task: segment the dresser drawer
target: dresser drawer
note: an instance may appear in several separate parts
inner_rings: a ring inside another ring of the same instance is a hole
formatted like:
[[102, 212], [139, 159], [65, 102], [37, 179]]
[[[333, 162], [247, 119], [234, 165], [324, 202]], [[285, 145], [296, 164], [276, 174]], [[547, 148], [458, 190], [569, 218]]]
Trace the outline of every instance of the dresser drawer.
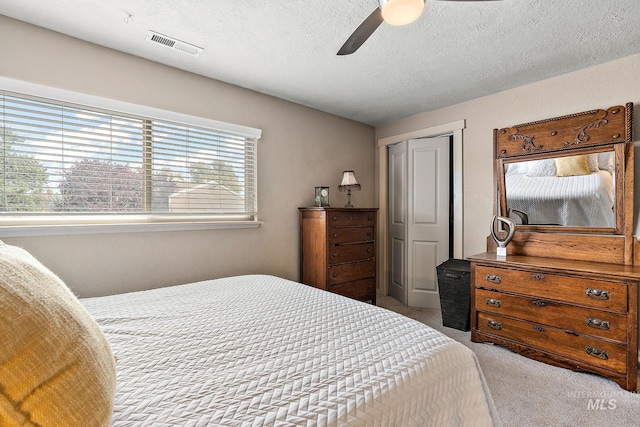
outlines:
[[615, 344], [596, 339], [591, 337], [568, 333], [562, 330], [544, 325], [504, 317], [489, 313], [477, 312], [477, 330], [500, 336], [518, 342], [538, 348], [543, 351], [566, 357], [589, 364], [598, 366], [622, 373], [626, 373], [626, 346]]
[[475, 308], [480, 311], [489, 312], [551, 326], [579, 333], [597, 336], [624, 343], [626, 342], [627, 320], [626, 315], [582, 307], [563, 304], [549, 300], [517, 296], [480, 289], [475, 289]]
[[374, 298], [375, 292], [375, 277], [366, 279], [332, 285], [327, 289], [331, 292], [339, 294], [347, 297], [364, 301], [371, 300]]
[[373, 241], [368, 243], [364, 243], [347, 245], [340, 245], [329, 247], [329, 264], [336, 264], [371, 259], [375, 257], [375, 250]]
[[374, 259], [369, 261], [357, 262], [353, 263], [336, 265], [328, 267], [328, 279], [329, 287], [335, 284], [345, 282], [366, 278], [375, 277], [376, 263]]
[[374, 227], [346, 227], [342, 228], [333, 228], [329, 230], [328, 240], [329, 244], [335, 244], [350, 243], [372, 241], [374, 240]]
[[625, 311], [627, 310], [627, 285], [623, 283], [609, 282], [550, 274], [521, 271], [481, 266], [475, 268], [474, 287], [490, 289], [521, 294], [539, 298], [558, 300], [598, 308]]
[[328, 212], [328, 221], [329, 227], [361, 226], [369, 225], [374, 226], [376, 221], [376, 213], [374, 212], [351, 211], [347, 210], [340, 210], [342, 211]]

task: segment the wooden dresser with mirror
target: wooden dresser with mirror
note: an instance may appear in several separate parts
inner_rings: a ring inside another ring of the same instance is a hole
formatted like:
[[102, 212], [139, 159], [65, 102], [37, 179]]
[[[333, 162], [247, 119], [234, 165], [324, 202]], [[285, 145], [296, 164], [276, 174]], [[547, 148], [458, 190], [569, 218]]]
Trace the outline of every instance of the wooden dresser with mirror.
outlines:
[[495, 215], [512, 218], [516, 223], [516, 232], [508, 245], [506, 256], [497, 256], [493, 239], [487, 239], [487, 252], [470, 257], [472, 290], [471, 339], [475, 342], [492, 342], [533, 359], [577, 371], [596, 373], [608, 377], [627, 390], [636, 392], [638, 353], [638, 285], [640, 281], [640, 247], [634, 234], [634, 145], [632, 137], [633, 104], [595, 110], [494, 130], [494, 163]]

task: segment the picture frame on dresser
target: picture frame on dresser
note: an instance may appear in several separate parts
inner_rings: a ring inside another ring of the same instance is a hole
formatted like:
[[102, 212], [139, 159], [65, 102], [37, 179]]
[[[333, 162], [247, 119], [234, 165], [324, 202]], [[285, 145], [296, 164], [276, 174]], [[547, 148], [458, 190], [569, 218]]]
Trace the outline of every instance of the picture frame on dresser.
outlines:
[[376, 304], [376, 264], [377, 208], [342, 208], [320, 207], [300, 207], [299, 211], [300, 225], [300, 281], [305, 284], [351, 298]]
[[[527, 357], [560, 367], [602, 375], [616, 382], [626, 390], [637, 392], [638, 338], [638, 286], [640, 282], [640, 255], [637, 240], [633, 235], [634, 183], [633, 104], [620, 105], [557, 117], [494, 130], [494, 165], [495, 215], [510, 217], [518, 223], [505, 257], [497, 257], [493, 238], [487, 237], [487, 252], [469, 257], [471, 264], [471, 341], [495, 343]], [[581, 188], [564, 194], [562, 188]], [[536, 191], [541, 188], [549, 189], [545, 194]], [[596, 194], [606, 184], [604, 193]]]

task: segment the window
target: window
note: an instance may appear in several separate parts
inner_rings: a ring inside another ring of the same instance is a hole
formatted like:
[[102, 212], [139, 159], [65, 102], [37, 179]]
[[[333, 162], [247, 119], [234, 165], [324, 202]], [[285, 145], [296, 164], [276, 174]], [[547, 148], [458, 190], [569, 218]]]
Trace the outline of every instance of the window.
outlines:
[[10, 218], [25, 221], [36, 219], [44, 224], [61, 220], [66, 222], [120, 220], [146, 222], [203, 220], [255, 220], [257, 207], [256, 183], [256, 143], [261, 134], [259, 130], [210, 121], [216, 126], [208, 127], [125, 113], [4, 91], [0, 91], [0, 225]]

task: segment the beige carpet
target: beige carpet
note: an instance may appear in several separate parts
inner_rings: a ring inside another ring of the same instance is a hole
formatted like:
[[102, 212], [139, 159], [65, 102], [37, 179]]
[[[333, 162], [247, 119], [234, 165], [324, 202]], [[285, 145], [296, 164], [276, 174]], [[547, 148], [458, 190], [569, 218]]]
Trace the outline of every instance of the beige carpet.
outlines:
[[525, 358], [496, 345], [472, 343], [470, 339], [470, 333], [442, 326], [440, 310], [407, 307], [390, 297], [378, 297], [378, 305], [417, 320], [430, 326], [471, 348], [477, 356], [487, 381], [504, 427], [544, 427], [548, 426], [613, 427], [640, 426], [640, 394], [631, 393], [624, 390], [612, 381], [596, 375], [574, 372], [567, 369], [554, 367]]

